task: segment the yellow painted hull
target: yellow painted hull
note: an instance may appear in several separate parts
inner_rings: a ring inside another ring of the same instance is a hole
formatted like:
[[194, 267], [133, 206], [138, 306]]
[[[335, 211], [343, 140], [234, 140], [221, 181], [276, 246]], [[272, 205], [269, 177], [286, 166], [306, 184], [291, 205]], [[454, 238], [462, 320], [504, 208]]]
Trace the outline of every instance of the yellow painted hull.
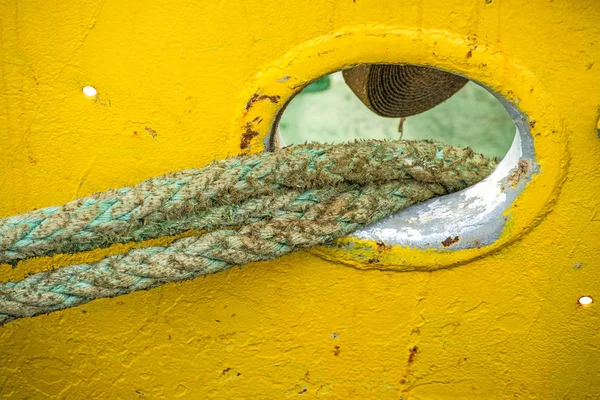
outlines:
[[[597, 304], [581, 308], [576, 301], [585, 294], [600, 299], [600, 194], [598, 118], [600, 111], [600, 3], [594, 0], [420, 0], [339, 0], [319, 2], [241, 0], [146, 2], [6, 0], [0, 4], [0, 217], [63, 203], [94, 192], [129, 185], [166, 172], [195, 167], [242, 152], [259, 151], [278, 110], [297, 89], [324, 74], [361, 62], [402, 62], [430, 65], [468, 76], [514, 102], [530, 117], [537, 159], [541, 169], [510, 210], [510, 222], [501, 238], [492, 246], [449, 253], [402, 248], [385, 249], [376, 268], [364, 264], [358, 251], [320, 248], [186, 282], [93, 303], [44, 316], [20, 320], [0, 328], [0, 395], [9, 398], [164, 398], [273, 399], [302, 396], [341, 399], [600, 399], [600, 323]], [[0, 266], [0, 278], [4, 281], [72, 262], [94, 261], [125, 246], [104, 250]], [[97, 96], [89, 99], [81, 91], [86, 84], [97, 88]], [[379, 252], [375, 243], [366, 243], [367, 253]]]

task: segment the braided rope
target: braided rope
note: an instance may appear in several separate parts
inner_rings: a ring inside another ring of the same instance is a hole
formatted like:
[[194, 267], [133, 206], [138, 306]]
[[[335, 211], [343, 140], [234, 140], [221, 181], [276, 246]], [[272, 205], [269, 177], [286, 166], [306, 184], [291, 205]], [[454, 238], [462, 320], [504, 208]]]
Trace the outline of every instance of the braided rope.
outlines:
[[343, 182], [359, 183], [382, 182], [400, 179], [417, 179], [424, 182], [442, 183], [450, 189], [464, 181], [477, 181], [486, 175], [478, 167], [489, 165], [490, 160], [469, 150], [428, 141], [365, 141], [339, 145], [313, 144], [294, 146], [277, 153], [263, 153], [218, 161], [202, 169], [187, 170], [147, 180], [133, 187], [113, 190], [76, 200], [59, 207], [50, 207], [0, 220], [0, 263], [13, 263], [32, 257], [88, 250], [120, 242], [139, 241], [183, 232], [190, 229], [205, 229], [210, 220], [204, 212], [218, 206], [236, 204], [246, 199], [290, 189], [308, 189], [322, 187], [332, 187]]
[[38, 255], [48, 255], [67, 250], [80, 251], [126, 241], [139, 240], [196, 229], [212, 231], [202, 235], [180, 239], [165, 247], [147, 247], [108, 257], [94, 264], [73, 265], [32, 275], [20, 281], [0, 283], [0, 324], [14, 320], [79, 305], [100, 297], [111, 297], [220, 271], [235, 265], [275, 258], [296, 250], [328, 242], [417, 202], [464, 188], [479, 181], [491, 172], [496, 163], [467, 149], [460, 149], [428, 141], [365, 141], [333, 146], [312, 144], [292, 147], [281, 152], [239, 157], [216, 162], [203, 169], [186, 171], [148, 180], [132, 188], [113, 190], [76, 201], [61, 207], [48, 208], [0, 220], [0, 262], [12, 262]]

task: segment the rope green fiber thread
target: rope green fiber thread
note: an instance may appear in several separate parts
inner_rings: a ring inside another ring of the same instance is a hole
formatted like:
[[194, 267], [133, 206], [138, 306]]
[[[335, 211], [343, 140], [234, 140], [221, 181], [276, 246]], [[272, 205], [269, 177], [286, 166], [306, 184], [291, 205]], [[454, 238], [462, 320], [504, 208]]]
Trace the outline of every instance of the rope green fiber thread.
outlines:
[[148, 180], [134, 187], [104, 192], [57, 207], [48, 208], [0, 220], [0, 263], [14, 263], [32, 257], [104, 247], [114, 243], [136, 241], [183, 232], [192, 229], [210, 231], [202, 235], [180, 239], [165, 247], [147, 247], [108, 257], [94, 264], [73, 265], [32, 275], [20, 281], [0, 283], [0, 324], [85, 303], [96, 298], [111, 297], [158, 286], [165, 283], [190, 279], [251, 262], [272, 259], [299, 249], [329, 242], [417, 202], [465, 188], [481, 180], [494, 169], [496, 162], [474, 152], [431, 141], [362, 141], [338, 145], [312, 144], [290, 147], [279, 152], [242, 156], [216, 162], [204, 168], [179, 172]]

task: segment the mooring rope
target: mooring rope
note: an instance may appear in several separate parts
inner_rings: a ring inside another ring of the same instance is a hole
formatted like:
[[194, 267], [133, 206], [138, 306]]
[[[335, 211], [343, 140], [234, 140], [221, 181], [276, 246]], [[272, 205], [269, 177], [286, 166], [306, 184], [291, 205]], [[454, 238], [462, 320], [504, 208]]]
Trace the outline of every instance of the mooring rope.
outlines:
[[290, 147], [279, 152], [240, 156], [216, 162], [204, 168], [178, 172], [151, 179], [130, 188], [111, 190], [74, 201], [60, 207], [50, 207], [0, 220], [0, 263], [13, 263], [33, 257], [88, 250], [123, 242], [138, 241], [195, 230], [208, 232], [177, 240], [168, 246], [143, 248], [107, 257], [93, 264], [74, 265], [31, 275], [20, 281], [0, 283], [0, 324], [14, 320], [71, 307], [102, 297], [111, 297], [158, 286], [165, 283], [190, 279], [251, 262], [272, 259], [296, 250], [328, 242], [420, 201], [459, 190], [476, 183], [491, 173], [497, 163], [479, 154], [433, 141], [362, 141], [337, 145], [311, 144]]

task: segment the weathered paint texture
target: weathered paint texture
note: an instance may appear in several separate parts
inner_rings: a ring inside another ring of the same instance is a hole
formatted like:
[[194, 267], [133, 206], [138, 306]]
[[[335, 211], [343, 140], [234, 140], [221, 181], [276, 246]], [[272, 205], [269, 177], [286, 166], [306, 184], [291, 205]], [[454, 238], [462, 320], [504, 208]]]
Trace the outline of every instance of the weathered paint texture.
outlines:
[[[468, 75], [516, 104], [528, 115], [540, 170], [510, 210], [510, 223], [499, 241], [488, 248], [443, 252], [390, 248], [370, 242], [356, 250], [321, 248], [179, 284], [173, 284], [6, 325], [0, 329], [0, 395], [7, 398], [218, 398], [222, 399], [307, 397], [395, 399], [593, 399], [600, 398], [600, 280], [599, 138], [597, 128], [600, 106], [600, 3], [594, 0], [411, 0], [392, 2], [382, 0], [286, 1], [259, 2], [254, 0], [125, 2], [112, 0], [47, 2], [3, 0], [0, 9], [0, 217], [61, 203], [98, 191], [134, 184], [153, 175], [199, 166], [242, 151], [259, 151], [278, 110], [298, 88], [326, 73], [361, 62], [406, 62], [431, 65]], [[117, 246], [106, 250], [0, 266], [0, 279], [15, 279], [71, 261], [90, 261], [124, 249]], [[81, 91], [88, 84], [99, 90], [97, 96], [89, 99]], [[597, 301], [583, 308], [576, 301], [585, 294]], [[407, 265], [436, 271], [399, 272]]]

